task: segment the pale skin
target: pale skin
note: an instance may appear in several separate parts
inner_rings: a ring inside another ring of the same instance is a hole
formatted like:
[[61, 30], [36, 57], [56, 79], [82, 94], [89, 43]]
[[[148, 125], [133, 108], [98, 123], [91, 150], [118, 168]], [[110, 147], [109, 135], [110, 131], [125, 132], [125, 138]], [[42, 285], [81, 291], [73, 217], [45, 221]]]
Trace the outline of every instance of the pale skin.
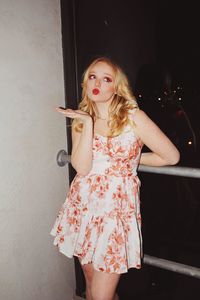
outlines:
[[[137, 110], [134, 115], [134, 122], [136, 126], [134, 128], [135, 134], [139, 137], [143, 144], [147, 146], [151, 151], [151, 152], [141, 154], [140, 163], [147, 166], [157, 166], [174, 165], [178, 163], [180, 156], [178, 150], [168, 138], [153, 121], [149, 118], [145, 112], [141, 110]], [[92, 167], [92, 145], [94, 133], [100, 134], [104, 136], [108, 136], [109, 129], [106, 120], [99, 119], [93, 120], [89, 114], [79, 110], [65, 109], [56, 108], [57, 111], [61, 113], [66, 117], [74, 119], [77, 118], [83, 122], [83, 129], [81, 133], [72, 130], [72, 146], [71, 161], [72, 165], [79, 175], [87, 175], [90, 171]], [[109, 106], [114, 96], [115, 92], [114, 80], [115, 76], [114, 69], [105, 62], [98, 62], [90, 71], [87, 86], [87, 93], [90, 100], [95, 102], [99, 115], [104, 119], [108, 117], [108, 112]], [[94, 269], [92, 263], [82, 266], [86, 281], [86, 300], [118, 300], [119, 298], [115, 291], [120, 278], [120, 274], [111, 274], [98, 271]], [[92, 92], [95, 88], [99, 89], [99, 94], [95, 96]]]

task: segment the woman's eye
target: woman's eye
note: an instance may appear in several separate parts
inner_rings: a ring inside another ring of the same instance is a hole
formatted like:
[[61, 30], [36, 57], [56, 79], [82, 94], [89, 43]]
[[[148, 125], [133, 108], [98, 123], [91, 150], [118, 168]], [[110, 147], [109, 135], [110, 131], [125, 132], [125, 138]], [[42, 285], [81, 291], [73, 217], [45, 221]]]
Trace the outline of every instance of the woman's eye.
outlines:
[[108, 82], [112, 82], [112, 79], [108, 77], [106, 77], [105, 76], [104, 81], [110, 83]]
[[95, 79], [95, 75], [91, 74], [90, 76], [89, 74], [89, 79]]

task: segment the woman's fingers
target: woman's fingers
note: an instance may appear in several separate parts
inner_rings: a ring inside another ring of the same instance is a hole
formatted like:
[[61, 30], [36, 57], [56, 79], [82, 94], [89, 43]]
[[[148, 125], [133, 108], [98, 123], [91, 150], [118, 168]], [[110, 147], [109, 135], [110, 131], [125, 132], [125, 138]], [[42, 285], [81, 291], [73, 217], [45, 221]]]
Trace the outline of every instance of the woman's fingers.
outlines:
[[71, 109], [67, 109], [59, 107], [58, 108], [57, 106], [56, 111], [65, 115], [68, 115], [75, 114], [75, 111]]
[[56, 111], [63, 114], [65, 117], [74, 118], [79, 118], [83, 120], [86, 118], [90, 117], [91, 116], [87, 113], [80, 110], [67, 109], [59, 107], [56, 107]]

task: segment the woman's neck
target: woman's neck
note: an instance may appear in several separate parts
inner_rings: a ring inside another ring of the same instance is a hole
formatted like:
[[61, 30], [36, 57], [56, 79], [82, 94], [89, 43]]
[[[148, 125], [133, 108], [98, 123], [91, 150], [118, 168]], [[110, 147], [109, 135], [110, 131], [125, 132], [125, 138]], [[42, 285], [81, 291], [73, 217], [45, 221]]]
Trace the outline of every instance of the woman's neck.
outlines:
[[107, 120], [109, 119], [109, 105], [106, 103], [99, 103], [97, 104], [96, 102], [97, 114], [96, 118], [98, 119]]

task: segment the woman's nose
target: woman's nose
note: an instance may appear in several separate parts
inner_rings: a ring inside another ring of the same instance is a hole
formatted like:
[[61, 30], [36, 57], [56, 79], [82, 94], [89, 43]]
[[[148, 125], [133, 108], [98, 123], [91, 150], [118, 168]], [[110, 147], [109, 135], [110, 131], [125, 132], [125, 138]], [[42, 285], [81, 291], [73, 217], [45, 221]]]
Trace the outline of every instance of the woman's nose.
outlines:
[[101, 83], [100, 79], [96, 79], [95, 82], [95, 86], [100, 87]]

